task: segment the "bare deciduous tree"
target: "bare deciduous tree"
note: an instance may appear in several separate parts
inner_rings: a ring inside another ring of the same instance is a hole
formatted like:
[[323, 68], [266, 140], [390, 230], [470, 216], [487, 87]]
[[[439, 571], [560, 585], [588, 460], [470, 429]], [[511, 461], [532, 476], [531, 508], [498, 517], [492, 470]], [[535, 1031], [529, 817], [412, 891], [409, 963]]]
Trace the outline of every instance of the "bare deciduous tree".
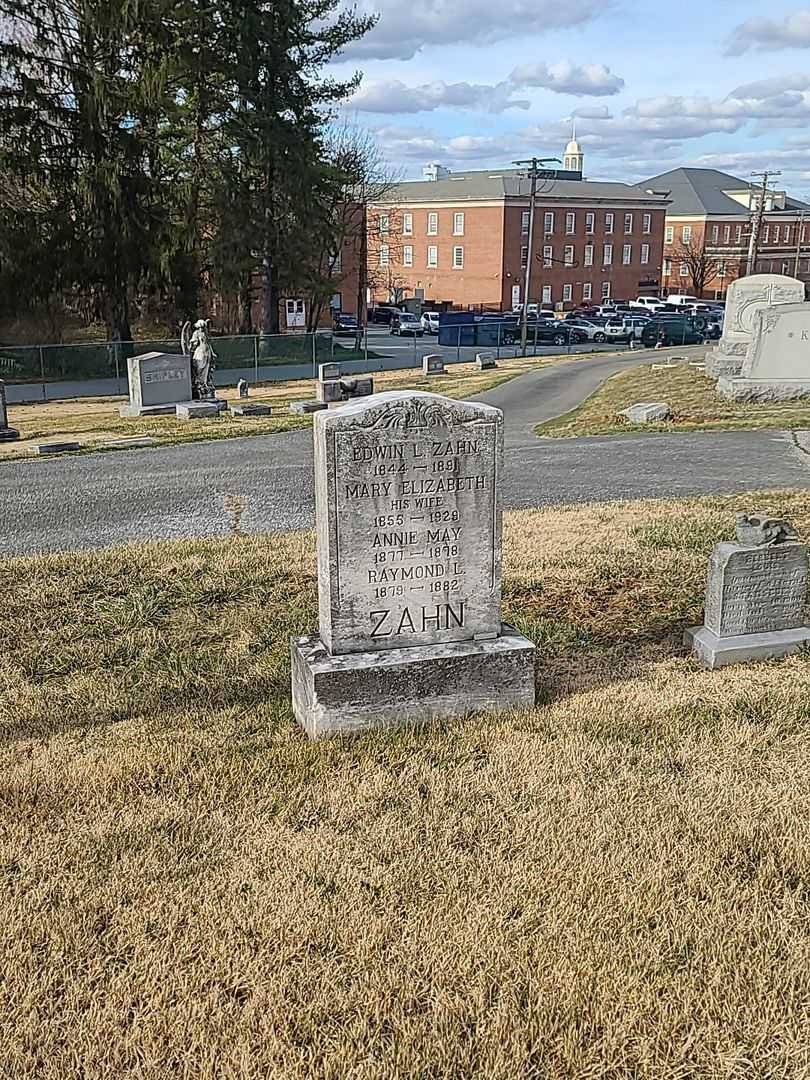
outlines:
[[720, 261], [706, 251], [704, 239], [700, 237], [694, 236], [688, 241], [680, 241], [673, 253], [673, 263], [687, 266], [693, 292], [698, 298], [702, 298], [707, 284], [716, 277], [719, 269]]

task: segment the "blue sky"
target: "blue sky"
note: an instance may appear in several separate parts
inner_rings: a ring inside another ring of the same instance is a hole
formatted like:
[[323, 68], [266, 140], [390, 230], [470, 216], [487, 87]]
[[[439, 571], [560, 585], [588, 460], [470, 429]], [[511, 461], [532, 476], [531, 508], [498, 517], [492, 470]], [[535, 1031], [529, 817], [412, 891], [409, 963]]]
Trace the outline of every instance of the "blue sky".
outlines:
[[357, 8], [381, 13], [378, 25], [342, 59], [338, 71], [362, 70], [362, 88], [346, 108], [346, 116], [374, 133], [389, 163], [405, 177], [419, 177], [423, 163], [436, 159], [454, 169], [502, 165], [531, 154], [561, 156], [575, 113], [589, 178], [635, 181], [683, 164], [722, 168], [744, 178], [763, 168], [782, 169], [781, 185], [799, 195], [810, 195], [810, 10], [776, 2], [767, 6], [747, 0], [684, 0], [657, 5], [628, 0], [363, 0]]

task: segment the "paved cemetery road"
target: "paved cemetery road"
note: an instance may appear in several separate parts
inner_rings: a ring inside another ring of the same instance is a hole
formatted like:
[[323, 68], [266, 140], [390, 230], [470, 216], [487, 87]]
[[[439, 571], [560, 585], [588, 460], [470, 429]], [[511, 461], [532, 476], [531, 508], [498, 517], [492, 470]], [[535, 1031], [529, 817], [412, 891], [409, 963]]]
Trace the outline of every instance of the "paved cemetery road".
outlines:
[[[250, 531], [294, 529], [311, 525], [313, 510], [311, 433], [303, 431], [161, 448], [0, 464], [0, 555], [97, 547], [137, 540], [226, 534], [232, 525], [223, 503], [225, 495], [243, 496], [246, 504], [241, 527]], [[726, 493], [790, 487], [810, 488], [810, 434], [766, 431], [632, 435], [561, 440], [535, 438], [533, 425], [570, 409], [591, 392], [610, 373], [650, 359], [640, 354], [560, 364], [517, 378], [480, 397], [505, 409], [507, 438], [504, 504], [511, 508], [599, 500]]]

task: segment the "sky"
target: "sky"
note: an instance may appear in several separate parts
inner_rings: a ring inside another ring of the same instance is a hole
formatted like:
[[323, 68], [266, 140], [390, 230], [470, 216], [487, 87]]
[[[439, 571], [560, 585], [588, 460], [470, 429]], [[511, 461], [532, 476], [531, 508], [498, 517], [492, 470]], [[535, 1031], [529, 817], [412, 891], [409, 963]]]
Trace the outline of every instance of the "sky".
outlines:
[[380, 14], [377, 25], [344, 53], [334, 73], [363, 72], [361, 88], [343, 109], [346, 119], [372, 131], [387, 161], [400, 178], [420, 178], [423, 164], [434, 160], [454, 170], [503, 166], [532, 155], [561, 157], [575, 117], [587, 178], [635, 182], [683, 165], [718, 168], [745, 179], [762, 168], [782, 170], [777, 185], [800, 197], [810, 197], [810, 8], [758, 0], [684, 0], [660, 4], [621, 0], [355, 0], [358, 11]]

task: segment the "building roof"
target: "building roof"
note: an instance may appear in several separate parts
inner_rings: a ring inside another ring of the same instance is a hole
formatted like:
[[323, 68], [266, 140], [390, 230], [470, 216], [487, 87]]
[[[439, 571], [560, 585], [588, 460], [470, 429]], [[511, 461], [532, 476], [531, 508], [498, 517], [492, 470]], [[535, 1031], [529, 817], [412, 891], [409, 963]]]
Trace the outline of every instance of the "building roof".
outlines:
[[[638, 185], [645, 190], [669, 191], [671, 202], [667, 212], [671, 216], [741, 216], [747, 214], [747, 208], [726, 193], [730, 191], [744, 191], [751, 186], [750, 182], [718, 170], [698, 168], [678, 168], [651, 178]], [[785, 211], [810, 209], [810, 205], [788, 197], [785, 201]], [[775, 210], [768, 213], [777, 213], [781, 211]]]
[[[384, 202], [419, 203], [457, 203], [482, 200], [528, 199], [531, 185], [523, 170], [515, 169], [490, 169], [453, 173], [448, 177], [433, 181], [429, 180], [405, 181], [392, 186], [386, 193]], [[667, 204], [666, 197], [650, 195], [641, 185], [562, 178], [573, 174], [556, 169], [557, 178], [541, 180], [538, 189], [538, 201], [602, 201], [663, 206]]]

